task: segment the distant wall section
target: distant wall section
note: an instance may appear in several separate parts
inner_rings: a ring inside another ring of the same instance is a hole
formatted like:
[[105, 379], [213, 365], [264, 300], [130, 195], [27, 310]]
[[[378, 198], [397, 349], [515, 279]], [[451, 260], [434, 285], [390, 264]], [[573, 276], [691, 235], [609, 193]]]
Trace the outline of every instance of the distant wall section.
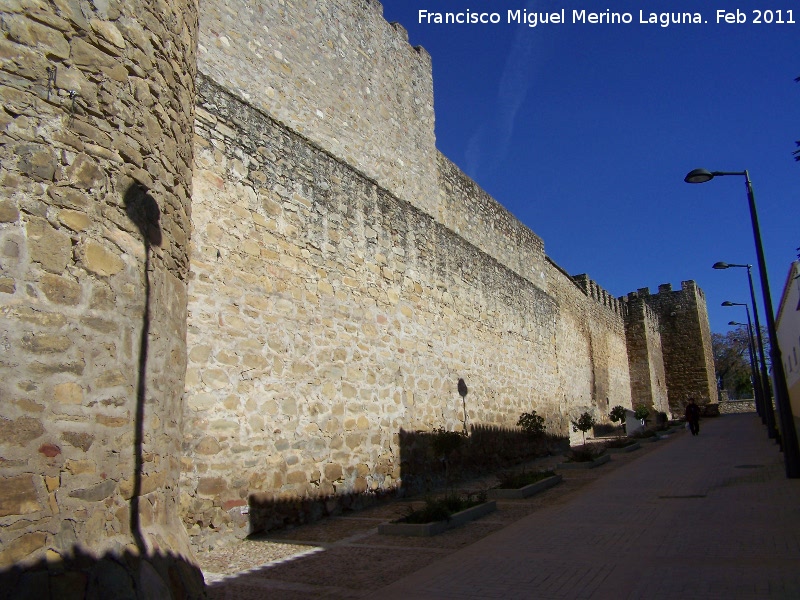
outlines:
[[625, 298], [626, 310], [626, 331], [628, 359], [630, 368], [630, 381], [633, 405], [642, 404], [659, 412], [670, 413], [662, 344], [660, 320], [656, 312], [635, 293]]
[[558, 306], [555, 337], [553, 343], [558, 379], [558, 392], [556, 398], [559, 404], [559, 411], [566, 427], [570, 418], [575, 419], [580, 413], [588, 410], [600, 421], [606, 420], [610, 408], [617, 405], [631, 408], [631, 392], [622, 304], [585, 275], [571, 277], [548, 258], [546, 262], [548, 289]]

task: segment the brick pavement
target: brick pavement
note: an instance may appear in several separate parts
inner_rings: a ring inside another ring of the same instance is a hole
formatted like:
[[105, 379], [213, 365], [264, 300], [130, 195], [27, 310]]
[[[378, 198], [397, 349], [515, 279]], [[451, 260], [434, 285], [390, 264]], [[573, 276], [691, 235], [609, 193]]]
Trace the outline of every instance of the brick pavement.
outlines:
[[785, 479], [782, 456], [754, 414], [744, 414], [703, 421], [700, 436], [683, 435], [596, 481], [565, 505], [548, 507], [377, 592], [379, 598], [457, 598], [462, 599], [505, 598], [575, 599], [580, 598], [638, 599], [695, 598], [711, 599], [800, 598], [800, 480]]
[[233, 598], [307, 599], [320, 598], [448, 599], [518, 598], [535, 599], [800, 598], [800, 480], [785, 479], [782, 456], [753, 413], [702, 421], [701, 436], [694, 437], [680, 433], [630, 454], [614, 456], [611, 463], [587, 472], [567, 472], [563, 484], [531, 499], [500, 502], [497, 513], [433, 538], [397, 538], [377, 535], [377, 524], [397, 514], [398, 506], [385, 506], [272, 536], [272, 541], [308, 543], [321, 550], [305, 556], [265, 566], [212, 583], [208, 591], [212, 599]]

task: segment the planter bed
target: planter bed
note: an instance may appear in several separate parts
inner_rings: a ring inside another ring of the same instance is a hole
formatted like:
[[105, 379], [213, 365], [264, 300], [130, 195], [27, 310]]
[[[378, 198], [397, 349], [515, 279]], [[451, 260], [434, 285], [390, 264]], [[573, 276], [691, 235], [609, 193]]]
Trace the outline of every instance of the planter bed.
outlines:
[[639, 449], [642, 447], [638, 441], [623, 447], [612, 447], [606, 448], [605, 452], [611, 454], [615, 454], [631, 452]]
[[432, 536], [479, 518], [496, 510], [496, 501], [489, 501], [453, 514], [446, 520], [429, 523], [416, 524], [397, 522], [381, 523], [378, 528], [379, 534], [423, 537]]
[[550, 488], [556, 485], [562, 481], [561, 475], [554, 475], [547, 478], [520, 488], [495, 488], [488, 490], [488, 496], [493, 499], [520, 499], [528, 497]]
[[591, 461], [573, 462], [567, 462], [559, 463], [556, 467], [560, 470], [565, 469], [569, 470], [578, 469], [591, 469], [606, 463], [611, 459], [610, 454], [604, 454]]

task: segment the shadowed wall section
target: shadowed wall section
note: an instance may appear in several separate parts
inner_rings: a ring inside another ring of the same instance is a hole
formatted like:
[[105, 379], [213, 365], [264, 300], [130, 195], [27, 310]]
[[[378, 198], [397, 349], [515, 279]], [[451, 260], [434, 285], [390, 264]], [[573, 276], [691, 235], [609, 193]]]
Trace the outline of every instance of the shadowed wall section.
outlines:
[[[135, 0], [126, 2], [77, 1], [4, 3], [0, 90], [2, 96], [0, 161], [3, 165], [0, 219], [2, 330], [3, 349], [0, 367], [0, 567], [77, 569], [71, 592], [86, 588], [103, 598], [113, 593], [102, 582], [115, 586], [115, 595], [157, 590], [180, 598], [202, 595], [202, 578], [196, 569], [171, 582], [168, 561], [155, 558], [169, 552], [177, 562], [193, 559], [187, 536], [177, 516], [185, 345], [193, 113], [197, 15], [194, 1]], [[94, 560], [116, 565], [126, 576], [92, 583]], [[138, 197], [150, 203], [141, 220], [132, 219]], [[58, 596], [58, 588], [47, 585], [30, 597]], [[151, 585], [140, 588], [141, 577], [148, 577]]]

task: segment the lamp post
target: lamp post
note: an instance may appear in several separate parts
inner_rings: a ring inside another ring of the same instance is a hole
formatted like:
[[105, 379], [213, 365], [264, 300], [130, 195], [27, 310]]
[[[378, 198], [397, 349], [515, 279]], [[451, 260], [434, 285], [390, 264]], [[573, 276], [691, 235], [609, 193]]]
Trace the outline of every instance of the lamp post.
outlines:
[[756, 366], [752, 329], [750, 324], [749, 315], [748, 316], [748, 323], [746, 324], [733, 321], [729, 321], [727, 325], [734, 326], [747, 326], [749, 335], [748, 344], [748, 352], [750, 361], [752, 384], [753, 382], [754, 396], [758, 412], [761, 414], [761, 409], [759, 405], [763, 400], [759, 399], [760, 393], [759, 389], [760, 383], [758, 380], [758, 372]]
[[783, 448], [786, 474], [787, 478], [800, 478], [800, 450], [789, 398], [788, 389], [780, 349], [778, 343], [768, 278], [756, 208], [754, 194], [748, 171], [735, 172], [709, 171], [702, 169], [695, 169], [688, 173], [684, 180], [688, 183], [703, 183], [709, 181], [715, 177], [733, 175], [744, 176], [758, 262], [764, 306], [767, 316], [767, 324], [770, 343], [770, 350], [775, 386], [775, 399]]
[[[770, 439], [776, 437], [776, 433], [774, 425], [774, 412], [772, 408], [772, 396], [769, 376], [766, 364], [761, 328], [751, 272], [751, 265], [747, 264], [731, 264], [723, 262], [717, 262], [711, 267], [720, 270], [731, 268], [747, 268], [747, 273], [748, 281], [755, 325], [755, 330], [761, 373], [760, 382], [763, 394], [764, 406], [765, 410], [769, 405], [769, 410], [772, 415], [772, 427], [767, 422]], [[762, 414], [762, 419], [766, 416]]]
[[[753, 377], [754, 391], [759, 412], [763, 423], [767, 424], [768, 436], [771, 439], [776, 438], [775, 421], [771, 396], [768, 391], [765, 391], [765, 386], [768, 386], [768, 380], [762, 380], [755, 365], [758, 363], [754, 360], [755, 353], [754, 351], [755, 345], [748, 304], [744, 303], [736, 303], [728, 301], [724, 301], [721, 306], [745, 306], [747, 314], [747, 324], [749, 335], [749, 347], [751, 350], [751, 362], [754, 370]], [[766, 375], [766, 365], [762, 362], [763, 371], [762, 375]]]

